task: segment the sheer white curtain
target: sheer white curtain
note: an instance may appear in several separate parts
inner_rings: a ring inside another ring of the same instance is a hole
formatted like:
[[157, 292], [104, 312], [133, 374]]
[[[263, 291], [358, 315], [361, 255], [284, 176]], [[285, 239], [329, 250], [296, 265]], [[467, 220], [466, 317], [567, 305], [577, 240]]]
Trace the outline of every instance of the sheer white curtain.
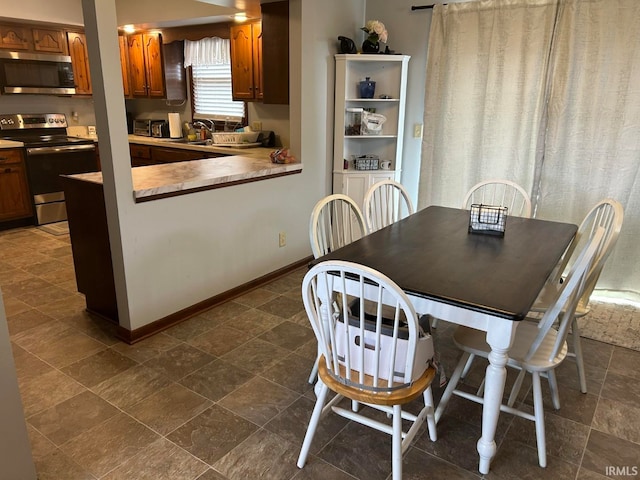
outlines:
[[431, 204], [459, 207], [467, 190], [479, 181], [491, 178], [504, 178], [517, 182], [530, 192], [534, 179], [538, 139], [542, 124], [549, 54], [557, 8], [548, 1], [500, 0], [434, 6], [429, 41], [425, 109], [425, 131], [422, 147], [421, 180], [418, 203], [422, 207]]
[[640, 249], [635, 246], [640, 235], [640, 48], [640, 2], [636, 0], [483, 0], [479, 2], [434, 7], [427, 67], [425, 117], [419, 207], [431, 204], [458, 206], [465, 192], [474, 182], [493, 177], [507, 178], [518, 182], [531, 192], [537, 217], [579, 223], [590, 208], [604, 197], [613, 197], [625, 207], [625, 221], [619, 241], [600, 278], [598, 289], [614, 290], [630, 299], [638, 300], [640, 292]]
[[195, 41], [184, 40], [184, 53], [185, 57], [184, 64], [184, 68], [194, 65], [204, 65], [231, 64], [230, 53], [230, 40], [216, 37], [210, 37]]
[[607, 196], [620, 201], [625, 209], [624, 224], [617, 244], [598, 282], [598, 289], [625, 292], [624, 296], [638, 301], [640, 292], [640, 151], [640, 0], [573, 0], [563, 2], [558, 20], [557, 35], [552, 51], [552, 69], [549, 105], [548, 129], [545, 140], [544, 161], [540, 166], [538, 217], [580, 222], [591, 206]]

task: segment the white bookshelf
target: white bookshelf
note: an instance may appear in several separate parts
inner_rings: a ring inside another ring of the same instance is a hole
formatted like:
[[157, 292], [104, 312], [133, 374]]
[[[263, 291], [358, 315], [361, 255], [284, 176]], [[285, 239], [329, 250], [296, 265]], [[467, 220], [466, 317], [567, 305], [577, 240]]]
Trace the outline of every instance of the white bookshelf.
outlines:
[[[361, 54], [336, 54], [335, 59], [335, 118], [333, 168], [333, 193], [344, 193], [352, 197], [361, 207], [366, 190], [373, 184], [383, 179], [394, 179], [399, 181], [402, 164], [402, 157], [408, 64], [411, 56], [403, 55]], [[383, 115], [387, 118], [379, 135], [346, 135], [345, 129], [348, 108], [374, 108], [376, 113]], [[391, 161], [391, 168], [387, 170], [356, 170], [352, 158], [363, 155], [377, 155], [380, 161]], [[375, 95], [372, 99], [360, 98], [359, 91], [359, 83], [367, 77], [376, 82]], [[380, 98], [381, 94], [390, 98]]]

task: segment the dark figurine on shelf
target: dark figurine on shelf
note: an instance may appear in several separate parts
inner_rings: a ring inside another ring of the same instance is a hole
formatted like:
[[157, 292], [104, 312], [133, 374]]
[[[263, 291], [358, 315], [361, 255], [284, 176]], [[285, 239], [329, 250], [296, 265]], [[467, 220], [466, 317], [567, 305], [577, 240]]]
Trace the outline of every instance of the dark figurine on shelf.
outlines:
[[357, 50], [356, 46], [353, 40], [349, 38], [343, 36], [339, 36], [338, 39], [340, 42], [340, 54], [356, 54]]

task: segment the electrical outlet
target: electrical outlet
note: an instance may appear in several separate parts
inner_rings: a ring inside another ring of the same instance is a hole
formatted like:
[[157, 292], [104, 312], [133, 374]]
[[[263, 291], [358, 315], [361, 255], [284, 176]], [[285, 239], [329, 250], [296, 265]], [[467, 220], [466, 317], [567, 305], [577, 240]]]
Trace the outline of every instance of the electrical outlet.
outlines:
[[262, 122], [258, 121], [253, 121], [251, 124], [251, 126], [252, 130], [257, 131], [261, 131], [262, 129]]
[[280, 232], [279, 235], [279, 247], [283, 247], [286, 246], [286, 233], [284, 232]]
[[414, 132], [413, 134], [414, 138], [421, 138], [423, 134], [423, 124], [414, 124]]

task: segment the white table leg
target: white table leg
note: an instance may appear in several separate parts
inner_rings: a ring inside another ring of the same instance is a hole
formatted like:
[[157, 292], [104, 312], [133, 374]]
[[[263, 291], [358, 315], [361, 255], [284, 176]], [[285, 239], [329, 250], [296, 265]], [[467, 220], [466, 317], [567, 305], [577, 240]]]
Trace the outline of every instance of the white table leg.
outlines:
[[492, 350], [489, 356], [489, 364], [486, 370], [483, 411], [482, 424], [482, 435], [477, 444], [477, 449], [480, 457], [479, 470], [481, 474], [488, 474], [491, 461], [496, 452], [495, 434], [500, 411], [506, 378], [506, 365], [508, 358], [507, 354], [512, 344], [517, 322], [501, 319], [492, 319], [490, 328], [487, 334], [487, 341]]

